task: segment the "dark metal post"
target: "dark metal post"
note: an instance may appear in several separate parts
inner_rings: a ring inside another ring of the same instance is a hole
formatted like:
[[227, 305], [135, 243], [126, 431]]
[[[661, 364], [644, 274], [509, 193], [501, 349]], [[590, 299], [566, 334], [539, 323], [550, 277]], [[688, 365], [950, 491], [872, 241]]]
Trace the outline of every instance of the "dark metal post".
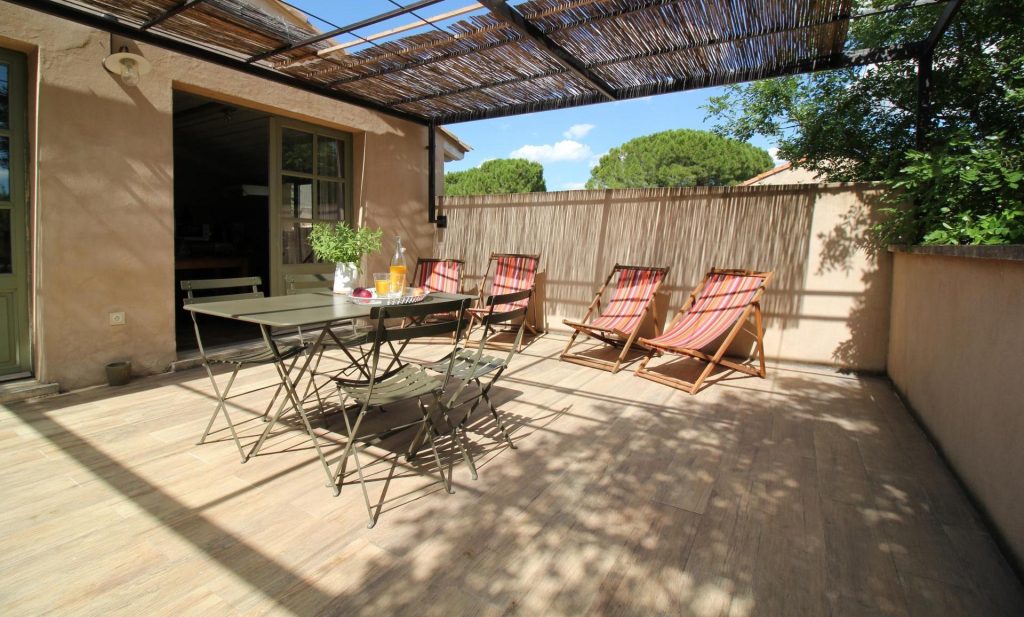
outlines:
[[432, 122], [427, 126], [428, 134], [428, 215], [430, 223], [436, 223], [436, 152], [436, 125]]
[[951, 0], [940, 15], [928, 37], [923, 43], [918, 60], [916, 125], [915, 136], [917, 150], [924, 150], [927, 146], [927, 134], [931, 127], [931, 104], [930, 97], [932, 81], [932, 68], [934, 51], [938, 43], [962, 5], [963, 0]]
[[933, 54], [929, 50], [918, 58], [917, 75], [917, 96], [915, 138], [915, 146], [917, 150], [923, 151], [927, 148], [928, 134], [931, 124], [930, 94], [932, 78], [932, 68]]
[[[931, 124], [930, 93], [932, 77], [932, 68], [933, 54], [931, 50], [927, 50], [918, 57], [917, 68], [917, 96], [915, 134], [915, 148], [923, 153], [928, 147], [928, 135]], [[919, 214], [919, 210], [921, 203], [920, 197], [915, 197], [913, 201], [913, 222], [912, 226], [914, 237], [908, 239], [910, 244], [916, 244], [924, 232]]]

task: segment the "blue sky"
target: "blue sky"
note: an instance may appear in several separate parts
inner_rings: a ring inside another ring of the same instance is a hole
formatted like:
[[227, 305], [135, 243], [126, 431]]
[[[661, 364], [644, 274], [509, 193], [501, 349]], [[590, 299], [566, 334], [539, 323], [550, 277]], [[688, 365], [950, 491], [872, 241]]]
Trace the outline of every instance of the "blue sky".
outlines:
[[[675, 128], [710, 129], [715, 122], [705, 120], [705, 112], [700, 108], [709, 98], [722, 92], [721, 87], [701, 90], [453, 125], [446, 126], [474, 149], [461, 161], [446, 164], [445, 172], [474, 168], [489, 159], [516, 157], [534, 160], [543, 164], [548, 191], [582, 188], [598, 158], [610, 149], [636, 137]], [[410, 30], [398, 35], [377, 37], [391, 29], [449, 13], [472, 4], [469, 0], [444, 0], [423, 9], [361, 28], [335, 38], [333, 42], [351, 45], [347, 50], [353, 53], [392, 38], [423, 32], [431, 28], [446, 29], [454, 22], [482, 13], [483, 9]], [[292, 4], [311, 14], [310, 23], [324, 31], [350, 25], [369, 17], [385, 13], [401, 5], [411, 4], [411, 0], [291, 0]], [[756, 138], [753, 143], [774, 153], [774, 144]], [[516, 5], [522, 0], [512, 0], [509, 4]]]
[[[665, 130], [684, 128], [711, 130], [714, 119], [705, 120], [706, 113], [701, 107], [710, 97], [723, 93], [721, 87], [693, 91], [480, 121], [450, 125], [445, 127], [473, 148], [462, 161], [445, 164], [445, 172], [474, 168], [487, 160], [499, 158], [526, 158], [543, 164], [548, 191], [582, 188], [590, 175], [590, 170], [601, 155], [633, 138]], [[769, 151], [774, 155], [774, 144], [762, 138], [755, 138], [752, 143]]]

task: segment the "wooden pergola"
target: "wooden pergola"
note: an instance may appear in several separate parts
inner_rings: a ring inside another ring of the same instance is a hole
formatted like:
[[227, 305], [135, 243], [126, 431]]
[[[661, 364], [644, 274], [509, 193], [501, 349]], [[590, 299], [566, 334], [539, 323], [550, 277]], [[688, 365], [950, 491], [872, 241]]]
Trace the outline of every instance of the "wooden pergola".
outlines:
[[[443, 28], [415, 13], [444, 0], [408, 0], [389, 11], [345, 25], [335, 25], [307, 12], [308, 16], [332, 27], [324, 32], [283, 21], [242, 0], [5, 0], [111, 32], [434, 128], [440, 125], [585, 105], [825, 70], [912, 59], [918, 61], [918, 138], [926, 134], [932, 53], [963, 0], [912, 0], [877, 8], [854, 10], [852, 0], [527, 0], [513, 5], [505, 0], [487, 0], [451, 13], [469, 15]], [[874, 49], [849, 49], [848, 26], [855, 20], [943, 5], [929, 36]], [[407, 14], [432, 29], [400, 38], [384, 37], [380, 43], [359, 31]], [[368, 44], [351, 53], [334, 39], [346, 35]], [[433, 134], [430, 130], [431, 168], [433, 164]]]

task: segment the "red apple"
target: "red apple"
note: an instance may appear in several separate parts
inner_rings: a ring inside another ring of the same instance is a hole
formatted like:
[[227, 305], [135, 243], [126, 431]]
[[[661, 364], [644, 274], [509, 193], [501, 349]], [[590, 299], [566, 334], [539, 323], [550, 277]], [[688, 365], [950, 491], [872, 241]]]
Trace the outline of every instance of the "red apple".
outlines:
[[372, 298], [373, 294], [370, 289], [360, 287], [353, 290], [351, 294], [353, 297], [364, 298]]

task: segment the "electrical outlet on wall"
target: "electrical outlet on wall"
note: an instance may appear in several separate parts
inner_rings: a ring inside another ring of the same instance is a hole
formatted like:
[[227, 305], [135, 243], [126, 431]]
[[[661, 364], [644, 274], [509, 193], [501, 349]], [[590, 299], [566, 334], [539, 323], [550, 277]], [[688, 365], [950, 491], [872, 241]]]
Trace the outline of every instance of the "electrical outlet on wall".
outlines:
[[109, 324], [113, 326], [126, 324], [126, 318], [124, 312], [110, 312], [109, 315]]

